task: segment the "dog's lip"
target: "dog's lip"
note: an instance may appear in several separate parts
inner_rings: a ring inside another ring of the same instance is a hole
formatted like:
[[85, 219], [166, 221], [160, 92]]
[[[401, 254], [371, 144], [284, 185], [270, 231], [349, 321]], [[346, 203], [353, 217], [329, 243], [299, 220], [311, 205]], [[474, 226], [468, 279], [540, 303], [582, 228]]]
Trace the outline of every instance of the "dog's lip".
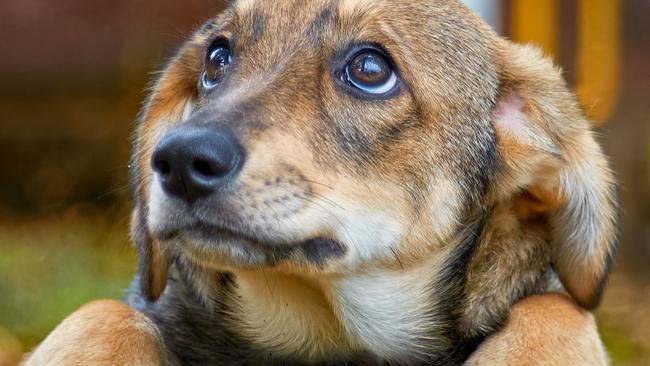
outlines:
[[194, 233], [223, 237], [231, 237], [248, 241], [257, 242], [258, 240], [248, 235], [223, 227], [205, 223], [199, 223], [201, 222], [167, 229], [157, 234], [158, 239], [165, 241], [169, 241], [187, 234], [191, 235]]
[[253, 235], [236, 231], [229, 228], [212, 224], [201, 222], [198, 222], [186, 225], [168, 229], [155, 235], [159, 240], [166, 241], [172, 241], [181, 238], [194, 238], [192, 237], [215, 239], [213, 238], [231, 239], [233, 243], [247, 243], [245, 244], [261, 247], [288, 247], [293, 246], [289, 243], [282, 243], [269, 240], [265, 240], [258, 238]]
[[168, 231], [163, 235], [158, 236], [159, 240], [167, 241], [172, 245], [182, 247], [190, 251], [197, 250], [201, 253], [224, 250], [224, 248], [237, 248], [242, 249], [246, 252], [264, 256], [269, 260], [276, 261], [298, 250], [310, 264], [323, 265], [329, 258], [342, 258], [347, 251], [345, 244], [327, 235], [316, 235], [305, 239], [292, 241], [275, 241], [256, 238], [250, 235], [242, 234], [229, 229], [208, 224], [195, 224], [186, 227]]

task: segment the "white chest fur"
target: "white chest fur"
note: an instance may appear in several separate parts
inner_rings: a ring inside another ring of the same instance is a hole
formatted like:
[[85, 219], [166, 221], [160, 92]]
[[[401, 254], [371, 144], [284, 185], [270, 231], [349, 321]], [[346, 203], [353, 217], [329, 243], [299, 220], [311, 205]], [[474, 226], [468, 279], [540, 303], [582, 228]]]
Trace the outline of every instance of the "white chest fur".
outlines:
[[369, 351], [382, 358], [402, 359], [415, 356], [435, 334], [435, 320], [427, 316], [436, 304], [433, 292], [433, 268], [440, 268], [433, 259], [412, 268], [398, 271], [377, 270], [351, 276], [319, 279], [305, 278], [271, 272], [255, 271], [237, 273], [240, 309], [244, 335], [261, 345], [280, 353], [299, 355], [316, 361], [326, 355], [350, 353], [356, 351]]

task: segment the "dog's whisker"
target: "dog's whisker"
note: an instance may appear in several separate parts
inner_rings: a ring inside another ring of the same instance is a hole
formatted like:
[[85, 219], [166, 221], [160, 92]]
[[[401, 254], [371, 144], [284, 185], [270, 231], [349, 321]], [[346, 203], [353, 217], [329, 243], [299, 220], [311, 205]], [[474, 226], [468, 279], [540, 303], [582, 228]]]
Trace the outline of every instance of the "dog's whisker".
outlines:
[[127, 183], [123, 183], [125, 184], [116, 187], [107, 191], [101, 195], [97, 196], [97, 200], [100, 201], [114, 194], [119, 193], [124, 193], [129, 191], [131, 186]]
[[309, 183], [322, 186], [331, 190], [334, 190], [334, 187], [330, 185], [326, 184], [316, 181], [309, 179], [304, 179], [304, 181]]
[[313, 193], [313, 191], [310, 195], [315, 198], [317, 198], [325, 203], [327, 203], [336, 208], [338, 208], [345, 211], [345, 207], [333, 200], [317, 193]]
[[404, 267], [397, 253], [393, 247], [394, 246], [390, 246], [389, 248], [393, 254], [395, 258], [400, 266], [401, 269], [404, 270]]
[[[285, 216], [285, 219], [291, 222], [293, 229], [298, 228], [302, 235], [305, 235], [304, 230], [301, 225], [298, 225], [298, 224], [291, 215], [287, 215], [289, 216]], [[274, 216], [279, 217], [279, 213], [278, 212], [273, 205], [267, 204], [266, 207], [271, 211]], [[281, 224], [281, 220], [279, 223]]]

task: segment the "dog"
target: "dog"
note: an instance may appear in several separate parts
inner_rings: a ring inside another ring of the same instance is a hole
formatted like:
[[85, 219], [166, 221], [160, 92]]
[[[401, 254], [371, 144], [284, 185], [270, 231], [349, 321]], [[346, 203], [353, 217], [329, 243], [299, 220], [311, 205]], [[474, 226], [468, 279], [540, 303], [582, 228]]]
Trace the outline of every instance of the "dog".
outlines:
[[321, 0], [305, 1], [237, 0], [223, 13], [204, 24], [178, 52], [158, 78], [140, 118], [131, 166], [135, 193], [132, 235], [139, 253], [138, 274], [124, 304], [107, 301], [89, 304], [67, 319], [34, 353], [27, 364], [116, 364], [313, 365], [606, 364], [608, 360], [589, 311], [598, 305], [616, 246], [617, 208], [613, 174], [575, 97], [552, 62], [533, 46], [517, 45], [501, 37], [457, 0]]

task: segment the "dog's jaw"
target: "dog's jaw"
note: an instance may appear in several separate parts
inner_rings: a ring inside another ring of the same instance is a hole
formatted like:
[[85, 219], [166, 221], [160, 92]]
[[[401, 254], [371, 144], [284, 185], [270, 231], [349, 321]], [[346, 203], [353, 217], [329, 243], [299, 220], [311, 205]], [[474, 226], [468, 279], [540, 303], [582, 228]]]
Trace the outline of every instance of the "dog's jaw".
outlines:
[[[426, 259], [414, 261], [410, 252], [404, 252], [406, 246], [413, 250], [413, 246], [403, 244], [403, 233], [409, 230], [409, 225], [394, 218], [395, 205], [367, 207], [356, 200], [352, 200], [332, 187], [328, 199], [337, 203], [337, 208], [329, 208], [329, 233], [346, 245], [343, 258], [331, 258], [319, 266], [288, 256], [281, 262], [268, 265], [268, 257], [249, 251], [246, 243], [214, 246], [181, 233], [177, 241], [169, 241], [165, 244], [182, 247], [181, 254], [198, 266], [232, 273], [236, 283], [233, 307], [242, 323], [235, 328], [247, 339], [251, 339], [260, 347], [288, 357], [298, 356], [315, 362], [328, 360], [337, 355], [344, 359], [358, 353], [369, 353], [381, 359], [408, 362], [420, 362], [433, 352], [449, 349], [448, 339], [436, 332], [445, 319], [438, 319], [431, 311], [438, 308], [430, 294], [436, 279], [430, 268], [441, 268], [453, 245], [441, 245], [436, 238], [441, 233], [411, 233], [411, 236], [431, 238], [428, 244], [438, 247]], [[149, 205], [149, 225], [155, 233], [162, 233], [170, 219], [177, 223], [188, 219], [172, 215], [178, 205], [154, 182], [150, 190]], [[332, 211], [336, 209], [337, 218], [332, 217]], [[438, 205], [449, 204], [441, 199]], [[428, 207], [432, 210], [441, 207]]]

